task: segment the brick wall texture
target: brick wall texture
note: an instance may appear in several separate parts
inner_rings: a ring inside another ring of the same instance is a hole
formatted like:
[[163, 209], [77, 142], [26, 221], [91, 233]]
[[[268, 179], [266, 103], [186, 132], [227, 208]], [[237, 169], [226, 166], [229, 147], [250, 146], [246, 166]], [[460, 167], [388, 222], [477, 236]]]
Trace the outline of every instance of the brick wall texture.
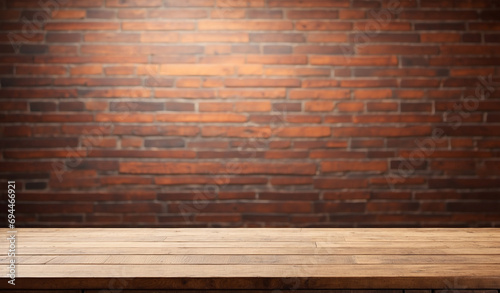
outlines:
[[0, 111], [2, 200], [6, 211], [6, 180], [16, 181], [16, 216], [18, 226], [68, 226], [261, 227], [311, 227], [500, 226], [500, 0], [176, 0], [2, 0], [0, 4]]

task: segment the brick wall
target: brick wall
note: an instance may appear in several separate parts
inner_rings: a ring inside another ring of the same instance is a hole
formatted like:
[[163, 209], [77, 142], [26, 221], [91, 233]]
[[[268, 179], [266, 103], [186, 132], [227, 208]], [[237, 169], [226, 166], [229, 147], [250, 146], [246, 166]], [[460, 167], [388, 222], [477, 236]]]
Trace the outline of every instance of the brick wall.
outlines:
[[311, 0], [26, 0], [0, 1], [1, 153], [0, 172], [4, 181], [16, 180], [18, 226], [320, 226], [343, 227], [387, 226], [496, 226], [500, 225], [500, 1], [491, 0]]

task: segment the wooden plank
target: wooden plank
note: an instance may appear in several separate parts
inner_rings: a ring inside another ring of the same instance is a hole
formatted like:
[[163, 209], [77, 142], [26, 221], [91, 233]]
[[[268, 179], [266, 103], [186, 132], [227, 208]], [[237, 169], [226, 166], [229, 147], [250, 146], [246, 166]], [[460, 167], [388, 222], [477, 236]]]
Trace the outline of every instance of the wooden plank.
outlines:
[[[177, 265], [173, 266], [157, 265], [83, 265], [25, 265], [19, 268], [18, 278], [28, 278], [39, 277], [50, 278], [68, 276], [83, 278], [98, 278], [103, 276], [116, 278], [151, 277], [176, 278], [180, 277], [201, 278], [227, 278], [250, 277], [276, 277], [280, 278], [299, 277], [354, 277], [363, 276], [368, 278], [373, 277], [402, 277], [406, 276], [421, 277], [486, 277], [497, 278], [500, 286], [500, 278], [498, 274], [500, 270], [500, 264], [464, 264], [458, 265], [442, 264], [424, 265], [420, 264], [392, 265], [345, 265], [341, 266], [335, 265], [271, 265], [267, 266], [253, 265]], [[7, 267], [3, 266], [0, 270], [0, 275], [7, 275]]]
[[[280, 265], [293, 264], [329, 264], [334, 265], [357, 264], [472, 264], [500, 264], [500, 255], [384, 255], [382, 258], [378, 255], [312, 255], [305, 257], [302, 255], [230, 255], [226, 254], [216, 255], [147, 255], [130, 254], [124, 255], [110, 254], [108, 255], [23, 255], [17, 257], [18, 264], [26, 265], [47, 264], [81, 264], [85, 263], [98, 265], [119, 264], [135, 264], [139, 265], [154, 264], [166, 264], [171, 265], [188, 264], [192, 265], [201, 264], [209, 264], [220, 265], [231, 264], [235, 265], [240, 264]], [[0, 257], [0, 264], [7, 264], [8, 257]]]
[[[163, 241], [155, 242], [151, 241], [145, 242], [106, 241], [98, 242], [40, 242], [28, 240], [23, 238], [20, 244], [17, 245], [18, 248], [39, 247], [39, 248], [56, 247], [78, 247], [82, 248], [87, 247], [137, 247], [143, 248], [156, 247], [241, 247], [239, 248], [248, 247], [285, 247], [307, 247], [311, 248], [318, 247], [335, 247], [340, 248], [344, 247], [370, 248], [374, 246], [374, 243], [370, 241], [344, 242], [313, 242], [309, 241], [281, 242], [276, 241], [270, 242], [256, 242], [234, 241]], [[447, 242], [435, 241], [420, 241], [412, 243], [412, 247], [417, 248], [489, 248], [500, 248], [500, 242], [490, 241], [475, 242], [471, 241], [465, 241], [451, 244]], [[386, 248], [401, 248], [408, 247], [408, 243], [400, 241], [382, 241], [376, 243], [380, 246]], [[7, 243], [1, 243], [0, 249], [7, 249]]]
[[500, 248], [483, 248], [479, 249], [473, 248], [415, 248], [408, 246], [403, 248], [389, 248], [379, 247], [365, 248], [351, 247], [337, 248], [333, 247], [313, 248], [302, 248], [288, 247], [284, 248], [268, 247], [264, 248], [260, 247], [244, 247], [240, 248], [230, 247], [209, 247], [205, 248], [201, 247], [171, 247], [163, 248], [153, 247], [145, 249], [134, 247], [127, 247], [119, 249], [108, 247], [46, 247], [42, 248], [32, 247], [24, 247], [18, 248], [18, 254], [58, 254], [62, 255], [71, 254], [157, 254], [237, 254], [251, 255], [258, 254], [298, 254], [302, 255], [323, 254], [377, 254], [381, 255], [390, 254], [408, 254], [413, 255], [426, 254], [438, 254], [442, 255], [449, 254], [500, 254]]
[[[136, 237], [128, 236], [116, 236], [112, 239], [116, 241], [145, 242], [165, 241], [170, 242], [189, 241], [194, 242], [203, 241], [207, 242], [212, 241], [218, 242], [227, 241], [256, 242], [271, 242], [276, 241], [276, 236], [262, 236], [258, 235], [252, 236], [238, 236], [223, 235], [211, 237], [209, 236], [185, 236], [179, 237], [171, 236], [167, 237], [153, 236]], [[436, 241], [436, 237], [426, 236], [419, 236], [407, 237], [403, 236], [400, 238], [363, 236], [357, 237], [321, 236], [302, 237], [298, 236], [280, 236], [280, 242], [301, 242], [305, 241], [324, 242], [385, 242], [389, 241], [400, 242], [409, 242]], [[19, 235], [19, 238], [27, 241], [46, 242], [105, 242], [110, 240], [102, 236], [71, 236], [61, 235], [56, 237], [46, 237], [42, 235], [36, 237]], [[445, 237], [439, 237], [439, 242], [493, 242], [500, 242], [500, 237], [485, 237], [481, 238], [472, 236], [466, 237]]]
[[[20, 228], [17, 234], [17, 276], [21, 284], [19, 288], [72, 289], [102, 289], [105, 280], [130, 280], [128, 289], [146, 288], [199, 289], [280, 289], [289, 287], [284, 281], [289, 278], [297, 278], [297, 289], [347, 289], [370, 288], [441, 289], [458, 280], [467, 289], [500, 288], [500, 229], [348, 229], [282, 229], [278, 228], [262, 229], [189, 229], [145, 228], [138, 229], [116, 228], [107, 229], [95, 228], [52, 228], [48, 229]], [[9, 257], [0, 256], [0, 276], [6, 276]], [[9, 243], [4, 236], [0, 241], [0, 248], [7, 249]], [[8, 229], [0, 229], [6, 235]], [[0, 281], [0, 289], [6, 288]]]

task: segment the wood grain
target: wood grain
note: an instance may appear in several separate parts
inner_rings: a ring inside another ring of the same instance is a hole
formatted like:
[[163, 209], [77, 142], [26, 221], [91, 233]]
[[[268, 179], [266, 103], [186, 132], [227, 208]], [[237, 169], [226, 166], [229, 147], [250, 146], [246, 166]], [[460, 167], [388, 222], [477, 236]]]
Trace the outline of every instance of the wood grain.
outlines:
[[[118, 228], [25, 228], [17, 230], [17, 289], [109, 289], [105, 282], [118, 281], [125, 282], [128, 289], [291, 289], [286, 280], [296, 279], [293, 289], [445, 289], [455, 286], [459, 289], [500, 289], [500, 230], [488, 228], [474, 229], [302, 229], [181, 229], [149, 228], [134, 229]], [[8, 257], [3, 254], [0, 258], [0, 289], [8, 289], [6, 280]], [[4, 236], [0, 241], [0, 248], [7, 252], [8, 244]], [[8, 229], [0, 229], [6, 236]]]

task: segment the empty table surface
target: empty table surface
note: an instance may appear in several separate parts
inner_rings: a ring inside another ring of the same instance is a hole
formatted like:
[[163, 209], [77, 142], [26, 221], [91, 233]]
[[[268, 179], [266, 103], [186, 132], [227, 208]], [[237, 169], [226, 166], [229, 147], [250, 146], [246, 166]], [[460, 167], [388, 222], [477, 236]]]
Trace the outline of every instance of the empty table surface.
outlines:
[[[468, 289], [500, 289], [500, 229], [488, 228], [369, 229], [295, 228], [178, 228], [18, 228], [16, 235], [16, 289], [118, 289], [113, 287], [136, 289], [295, 289], [439, 289], [443, 288]], [[7, 256], [9, 242], [5, 236], [13, 234], [10, 229], [0, 229], [3, 235], [0, 239], [0, 274], [1, 278], [0, 289], [14, 289], [7, 282], [8, 264], [11, 258]]]

